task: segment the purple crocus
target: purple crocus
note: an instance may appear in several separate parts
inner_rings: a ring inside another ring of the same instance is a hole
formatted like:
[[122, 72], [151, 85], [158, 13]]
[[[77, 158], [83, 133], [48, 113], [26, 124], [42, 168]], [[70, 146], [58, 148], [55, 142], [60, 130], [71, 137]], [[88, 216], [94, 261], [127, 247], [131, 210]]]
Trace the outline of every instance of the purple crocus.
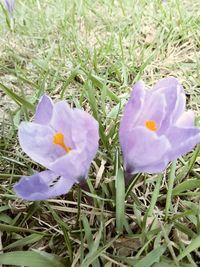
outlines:
[[190, 151], [200, 142], [200, 128], [194, 127], [194, 113], [191, 111], [185, 111], [186, 99], [183, 88], [176, 78], [170, 77], [158, 81], [154, 87], [150, 90], [146, 90], [144, 83], [140, 81], [135, 84], [130, 98], [124, 110], [124, 113], [121, 121], [119, 135], [120, 143], [123, 151], [125, 171], [129, 174], [133, 174], [141, 172], [154, 173], [160, 172], [164, 170], [169, 162]]
[[72, 110], [65, 101], [60, 101], [54, 104], [48, 96], [44, 96], [40, 99], [33, 122], [22, 122], [19, 127], [19, 142], [24, 152], [33, 160], [46, 167], [49, 170], [34, 174], [31, 177], [23, 176], [19, 182], [15, 185], [14, 189], [17, 195], [22, 198], [28, 200], [41, 200], [58, 196], [66, 193], [70, 190], [74, 183], [83, 183], [87, 177], [90, 165], [97, 152], [99, 136], [98, 131], [98, 123], [93, 117], [86, 112], [76, 108]]
[[12, 14], [14, 9], [14, 4], [15, 0], [5, 0], [5, 4], [7, 9], [10, 14]]

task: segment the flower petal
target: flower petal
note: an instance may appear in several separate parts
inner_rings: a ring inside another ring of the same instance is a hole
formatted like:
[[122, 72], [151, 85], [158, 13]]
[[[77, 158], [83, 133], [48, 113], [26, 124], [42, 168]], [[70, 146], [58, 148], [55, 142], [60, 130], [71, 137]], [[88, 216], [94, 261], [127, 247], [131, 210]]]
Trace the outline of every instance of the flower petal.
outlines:
[[152, 90], [153, 94], [158, 92], [163, 94], [165, 97], [167, 105], [166, 112], [166, 116], [162, 126], [159, 132], [160, 134], [167, 130], [169, 126], [170, 125], [176, 122], [177, 119], [181, 116], [185, 109], [186, 101], [185, 93], [184, 92], [183, 88], [177, 79], [173, 77], [168, 77], [170, 78], [165, 78], [158, 81]]
[[149, 90], [146, 94], [145, 100], [145, 104], [143, 108], [142, 112], [136, 123], [135, 127], [138, 126], [145, 126], [145, 122], [149, 120], [151, 120], [155, 121], [157, 128], [158, 129], [162, 127], [163, 120], [165, 119], [166, 113], [166, 106], [167, 106], [164, 95], [159, 93], [150, 94], [152, 93]]
[[15, 0], [5, 0], [5, 4], [7, 9], [10, 14], [12, 14], [12, 13], [14, 9], [14, 4]]
[[19, 127], [18, 136], [19, 134], [19, 141], [22, 148], [25, 153], [32, 159], [48, 168], [49, 164], [53, 161], [54, 161], [59, 157], [64, 155], [65, 151], [57, 145], [53, 144], [53, 140], [54, 132], [50, 127], [44, 125], [28, 122], [22, 122]]
[[173, 160], [177, 158], [182, 155], [186, 154], [187, 153], [191, 150], [199, 143], [200, 143], [200, 128], [193, 127], [189, 128], [181, 128], [177, 127], [173, 126], [175, 127], [170, 128], [169, 132], [167, 133], [167, 137], [173, 149], [170, 150], [167, 154], [169, 160]]
[[88, 162], [86, 153], [82, 153], [75, 150], [72, 150], [72, 151], [64, 156], [59, 158], [50, 165], [49, 168], [54, 172], [60, 175], [71, 179], [77, 182], [81, 181], [82, 180], [87, 176], [88, 170], [90, 166], [90, 162]]
[[82, 152], [87, 154], [87, 159], [89, 164], [92, 161], [96, 154], [97, 153], [99, 137], [99, 127], [98, 123], [91, 115], [84, 111], [79, 109], [75, 109], [73, 110], [74, 122], [76, 123], [76, 127], [72, 126], [72, 139], [73, 141], [79, 149], [80, 150], [82, 150]]
[[133, 128], [139, 116], [142, 111], [143, 106], [146, 93], [144, 84], [142, 81], [138, 81], [134, 86], [132, 91], [131, 96], [129, 100], [124, 109], [123, 116], [120, 123], [119, 136], [120, 142], [123, 147], [123, 145], [126, 139], [126, 136], [129, 130]]
[[154, 132], [150, 131], [143, 127], [138, 127], [129, 132], [126, 142], [127, 149], [125, 151], [123, 150], [125, 165], [126, 171], [130, 173], [137, 173], [142, 170], [146, 172], [153, 173], [157, 172], [160, 167], [158, 169], [157, 163], [162, 165], [163, 170], [163, 164], [167, 165], [167, 160], [165, 157], [165, 155], [170, 148], [170, 144], [165, 136], [159, 136]]
[[[66, 193], [70, 190], [74, 183], [74, 181], [70, 179], [66, 179], [62, 177], [55, 181], [55, 179], [59, 176], [54, 173], [50, 171], [43, 171], [43, 172], [35, 174], [29, 177], [25, 176], [23, 176], [19, 182], [14, 186], [14, 189], [17, 195], [18, 196], [26, 200], [34, 201], [37, 200], [44, 200], [46, 199], [55, 197]], [[50, 183], [55, 182], [52, 184]]]
[[53, 111], [53, 107], [54, 105], [50, 97], [49, 97], [45, 95], [41, 97], [37, 106], [36, 111], [34, 118], [34, 122], [37, 123], [46, 125], [49, 124], [50, 121], [52, 116]]
[[64, 136], [64, 140], [66, 145], [75, 149], [76, 145], [72, 140], [72, 126], [74, 123], [73, 117], [72, 113], [73, 111], [65, 101], [58, 101], [54, 106], [53, 114], [52, 116], [51, 123], [50, 123], [53, 128], [56, 132], [62, 132]]
[[187, 110], [189, 111], [184, 112], [179, 118], [176, 123], [177, 128], [178, 127], [182, 127], [184, 128], [189, 127], [193, 127], [195, 124], [195, 116], [193, 111], [191, 110]]

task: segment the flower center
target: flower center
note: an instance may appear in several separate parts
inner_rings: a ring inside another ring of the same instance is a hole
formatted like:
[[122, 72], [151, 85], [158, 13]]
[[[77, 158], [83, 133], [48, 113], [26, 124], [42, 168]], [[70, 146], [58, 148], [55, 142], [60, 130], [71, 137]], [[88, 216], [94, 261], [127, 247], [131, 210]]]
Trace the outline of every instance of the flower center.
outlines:
[[145, 123], [146, 128], [147, 128], [152, 131], [157, 131], [157, 126], [155, 121], [153, 120], [147, 120]]
[[64, 137], [63, 133], [59, 132], [55, 134], [53, 138], [53, 144], [55, 144], [59, 145], [64, 149], [66, 153], [69, 153], [72, 149], [72, 148], [65, 145], [64, 141]]

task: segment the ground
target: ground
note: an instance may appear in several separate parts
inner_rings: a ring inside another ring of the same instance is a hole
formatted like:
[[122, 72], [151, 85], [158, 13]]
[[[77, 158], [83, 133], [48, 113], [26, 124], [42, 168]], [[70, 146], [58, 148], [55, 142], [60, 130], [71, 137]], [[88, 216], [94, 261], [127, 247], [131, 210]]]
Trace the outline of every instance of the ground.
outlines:
[[[177, 266], [184, 267], [200, 266], [200, 236], [200, 211], [199, 206], [200, 198], [200, 167], [199, 146], [192, 152], [172, 163], [162, 175], [137, 175], [124, 195], [119, 194], [119, 185], [114, 177], [122, 175], [116, 171], [118, 164], [123, 164], [118, 139], [118, 127], [123, 108], [135, 81], [141, 79], [150, 87], [160, 78], [170, 76], [177, 77], [184, 87], [187, 95], [187, 108], [195, 110], [196, 116], [196, 124], [199, 125], [200, 95], [200, 0], [194, 0], [133, 0], [79, 0], [75, 1], [63, 0], [32, 0], [28, 1], [16, 0], [12, 17], [0, 6], [0, 175], [1, 182], [0, 189], [1, 202], [0, 213], [1, 248], [0, 263], [10, 266], [82, 266], [97, 266], [173, 267]], [[23, 153], [18, 143], [17, 130], [20, 121], [31, 120], [39, 97], [45, 93], [56, 100], [65, 99], [72, 106], [83, 108], [93, 115], [100, 123], [101, 131], [100, 148], [90, 170], [88, 182], [90, 192], [83, 191], [76, 185], [67, 195], [46, 201], [36, 202], [26, 202], [16, 197], [12, 188], [22, 175], [29, 175], [44, 168], [33, 162]], [[118, 208], [115, 203], [122, 203]]]

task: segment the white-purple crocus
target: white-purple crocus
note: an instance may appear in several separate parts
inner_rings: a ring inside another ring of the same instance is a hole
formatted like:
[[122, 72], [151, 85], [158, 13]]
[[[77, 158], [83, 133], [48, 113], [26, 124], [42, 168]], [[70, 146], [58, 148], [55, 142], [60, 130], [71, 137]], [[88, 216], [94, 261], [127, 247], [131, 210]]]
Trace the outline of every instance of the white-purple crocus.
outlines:
[[200, 128], [194, 126], [194, 113], [191, 111], [185, 111], [186, 101], [186, 97], [183, 88], [176, 78], [170, 77], [158, 81], [154, 87], [150, 90], [146, 89], [144, 83], [140, 81], [135, 84], [130, 98], [124, 110], [124, 113], [120, 125], [119, 137], [124, 159], [124, 167], [127, 174], [133, 174], [141, 172], [146, 172], [151, 174], [160, 172], [164, 170], [169, 162], [190, 151], [200, 142]]
[[86, 112], [76, 108], [72, 110], [65, 101], [60, 101], [54, 104], [49, 96], [44, 96], [40, 99], [33, 122], [22, 122], [19, 127], [19, 142], [24, 152], [33, 160], [47, 168], [47, 170], [34, 174], [30, 177], [24, 176], [21, 179], [14, 187], [16, 194], [20, 197], [26, 200], [42, 200], [58, 196], [67, 193], [75, 183], [83, 183], [87, 177], [90, 165], [97, 152], [99, 137], [97, 121], [90, 115]]
[[14, 9], [14, 4], [15, 0], [5, 0], [5, 4], [7, 9], [10, 14], [12, 14]]

